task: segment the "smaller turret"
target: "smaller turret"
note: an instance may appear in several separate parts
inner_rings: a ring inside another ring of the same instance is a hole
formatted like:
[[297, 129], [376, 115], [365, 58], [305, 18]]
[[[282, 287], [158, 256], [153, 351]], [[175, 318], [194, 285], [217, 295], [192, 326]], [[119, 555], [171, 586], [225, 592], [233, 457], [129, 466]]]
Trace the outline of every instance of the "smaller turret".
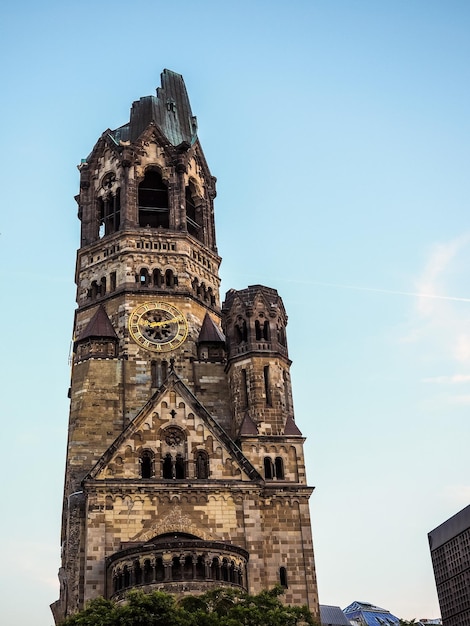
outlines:
[[239, 435], [243, 423], [247, 423], [247, 415], [256, 427], [260, 435], [282, 435], [289, 417], [293, 412], [286, 333], [287, 316], [282, 300], [275, 289], [259, 285], [255, 285], [239, 291], [233, 289], [228, 292], [222, 309], [224, 330], [227, 342], [228, 360], [227, 368], [233, 397], [234, 436]]

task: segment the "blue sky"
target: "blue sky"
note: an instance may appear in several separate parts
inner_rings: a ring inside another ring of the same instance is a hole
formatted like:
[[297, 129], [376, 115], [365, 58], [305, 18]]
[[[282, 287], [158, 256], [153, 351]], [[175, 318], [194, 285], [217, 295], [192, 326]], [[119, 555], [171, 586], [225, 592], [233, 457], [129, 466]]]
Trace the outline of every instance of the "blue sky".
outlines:
[[305, 435], [309, 483], [316, 486], [311, 502], [320, 602], [344, 607], [354, 600], [370, 601], [403, 618], [436, 617], [439, 613], [426, 533], [470, 502], [468, 454], [470, 395], [470, 233], [469, 200], [470, 129], [469, 104], [470, 4], [453, 0], [320, 0], [212, 2], [106, 1], [58, 2], [4, 2], [0, 11], [2, 155], [0, 245], [2, 355], [1, 366], [3, 473], [1, 532], [4, 539], [0, 572], [3, 624], [51, 626], [48, 604], [57, 598], [61, 500], [68, 415], [69, 352], [74, 308], [74, 261], [80, 233], [73, 196], [78, 192], [78, 162], [87, 155], [102, 132], [127, 122], [131, 101], [155, 92], [163, 67], [184, 75], [206, 158], [218, 182], [216, 217], [219, 251], [222, 256], [222, 292], [260, 282], [279, 290], [289, 315], [288, 338], [292, 366], [296, 420]]

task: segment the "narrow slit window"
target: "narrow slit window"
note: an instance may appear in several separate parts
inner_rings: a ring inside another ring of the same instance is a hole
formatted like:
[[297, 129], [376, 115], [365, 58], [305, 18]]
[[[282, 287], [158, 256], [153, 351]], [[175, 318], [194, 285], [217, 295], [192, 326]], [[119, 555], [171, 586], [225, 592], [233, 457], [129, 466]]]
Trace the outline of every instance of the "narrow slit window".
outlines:
[[268, 406], [272, 406], [272, 402], [270, 386], [269, 365], [265, 366], [263, 370], [264, 375], [264, 379], [265, 397], [266, 405]]
[[242, 368], [241, 373], [241, 405], [242, 409], [246, 409], [248, 406], [248, 387], [247, 370]]
[[209, 476], [209, 462], [207, 453], [203, 450], [199, 450], [196, 455], [195, 463], [196, 465], [196, 479], [207, 479]]

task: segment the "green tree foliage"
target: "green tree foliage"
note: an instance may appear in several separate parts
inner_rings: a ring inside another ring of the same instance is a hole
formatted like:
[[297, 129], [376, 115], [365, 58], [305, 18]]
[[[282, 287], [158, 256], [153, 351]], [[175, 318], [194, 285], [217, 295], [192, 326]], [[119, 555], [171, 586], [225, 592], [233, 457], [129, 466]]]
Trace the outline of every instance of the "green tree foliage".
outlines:
[[287, 626], [314, 625], [314, 621], [307, 607], [293, 607], [282, 604], [279, 597], [283, 592], [280, 586], [268, 591], [264, 591], [257, 595], [251, 595], [236, 589], [226, 588], [214, 589], [197, 596], [192, 595], [184, 596], [178, 600], [172, 595], [158, 591], [146, 594], [141, 591], [132, 591], [126, 597], [126, 601], [119, 604], [100, 598], [90, 601], [84, 610], [68, 618], [63, 622], [63, 626]]

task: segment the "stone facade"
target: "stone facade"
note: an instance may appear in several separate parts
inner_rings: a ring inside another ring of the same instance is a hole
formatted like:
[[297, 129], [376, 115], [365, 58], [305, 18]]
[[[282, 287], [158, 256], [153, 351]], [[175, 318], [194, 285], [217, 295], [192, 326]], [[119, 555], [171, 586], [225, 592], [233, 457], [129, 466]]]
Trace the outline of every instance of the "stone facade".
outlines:
[[302, 435], [294, 420], [286, 334], [287, 316], [277, 291], [257, 284], [240, 291], [230, 290], [221, 305], [219, 294], [219, 258], [216, 246], [213, 207], [215, 185], [202, 152], [182, 77], [165, 69], [157, 94], [134, 102], [129, 123], [113, 131], [107, 129], [80, 168], [79, 217], [81, 221], [81, 240], [76, 269], [77, 295], [62, 533], [61, 593], [52, 609], [57, 623], [97, 595], [120, 599], [129, 588], [164, 589], [175, 593], [198, 592], [220, 585], [237, 586], [254, 593], [281, 583], [285, 588], [284, 600], [291, 604], [307, 604], [318, 619], [318, 601], [308, 500], [313, 489], [306, 484]]

